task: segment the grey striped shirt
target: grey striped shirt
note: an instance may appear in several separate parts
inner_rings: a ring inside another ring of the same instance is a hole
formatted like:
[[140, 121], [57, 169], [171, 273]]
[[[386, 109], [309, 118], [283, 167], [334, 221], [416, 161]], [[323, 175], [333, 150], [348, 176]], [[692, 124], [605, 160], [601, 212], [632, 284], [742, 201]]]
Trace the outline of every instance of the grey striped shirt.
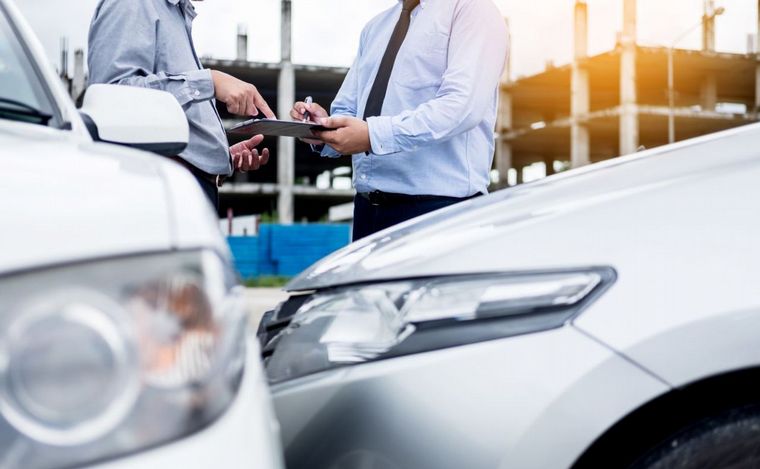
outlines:
[[189, 146], [180, 156], [193, 165], [211, 174], [231, 174], [228, 140], [215, 106], [214, 87], [210, 71], [203, 68], [197, 56], [192, 39], [192, 23], [197, 13], [189, 0], [100, 0], [90, 27], [88, 60], [90, 83], [105, 83], [144, 87], [166, 91], [175, 96], [185, 111], [190, 125]]

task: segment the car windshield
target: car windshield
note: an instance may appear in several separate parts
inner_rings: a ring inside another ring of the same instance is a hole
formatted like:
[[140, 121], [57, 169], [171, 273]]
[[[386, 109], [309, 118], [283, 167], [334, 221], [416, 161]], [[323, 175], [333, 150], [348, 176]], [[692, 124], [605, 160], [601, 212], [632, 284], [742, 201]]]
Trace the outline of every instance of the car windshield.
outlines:
[[0, 119], [12, 120], [44, 125], [57, 124], [53, 104], [40, 78], [28, 56], [8, 18], [0, 5]]

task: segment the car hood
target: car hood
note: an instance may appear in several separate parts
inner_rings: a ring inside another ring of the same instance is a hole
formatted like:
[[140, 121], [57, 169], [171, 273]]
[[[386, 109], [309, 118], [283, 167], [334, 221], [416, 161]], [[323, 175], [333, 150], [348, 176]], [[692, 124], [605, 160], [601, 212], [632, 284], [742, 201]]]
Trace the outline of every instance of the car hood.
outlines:
[[0, 274], [39, 266], [104, 257], [169, 249], [172, 245], [172, 234], [166, 187], [157, 159], [141, 152], [84, 141], [74, 133], [0, 120], [0, 158], [4, 172], [0, 186], [0, 215], [2, 222], [0, 233]]
[[[629, 210], [632, 219], [647, 208], [630, 202], [656, 200], [658, 191], [683, 184], [693, 184], [720, 171], [742, 170], [740, 165], [757, 161], [755, 148], [760, 140], [760, 124], [743, 127], [596, 164], [471, 200], [410, 221], [355, 243], [310, 267], [285, 288], [290, 291], [304, 291], [357, 283], [418, 277], [475, 273], [577, 267], [615, 264], [614, 254], [633, 241], [625, 236], [626, 228], [618, 226], [611, 232], [608, 219], [621, 217], [620, 210]], [[604, 232], [610, 234], [604, 241], [606, 249], [594, 249]]]

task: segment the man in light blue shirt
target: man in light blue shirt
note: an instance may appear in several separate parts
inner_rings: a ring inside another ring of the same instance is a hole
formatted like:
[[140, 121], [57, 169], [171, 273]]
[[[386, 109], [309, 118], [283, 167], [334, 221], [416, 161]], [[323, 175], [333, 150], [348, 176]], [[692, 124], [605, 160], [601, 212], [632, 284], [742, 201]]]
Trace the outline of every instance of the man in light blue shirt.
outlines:
[[319, 104], [296, 103], [291, 113], [294, 119], [310, 118], [333, 130], [317, 133], [313, 144], [326, 143], [320, 151], [324, 157], [353, 154], [354, 184], [358, 194], [355, 201], [354, 235], [356, 239], [422, 214], [487, 192], [494, 151], [494, 131], [498, 107], [498, 89], [508, 50], [508, 33], [501, 13], [491, 0], [399, 0], [398, 4], [373, 19], [363, 30], [358, 55], [331, 107], [331, 118]]
[[197, 13], [189, 0], [99, 0], [90, 28], [88, 60], [91, 84], [104, 83], [143, 87], [161, 90], [172, 93], [186, 112], [190, 128], [188, 148], [175, 159], [194, 175], [212, 204], [217, 205], [219, 181], [232, 173], [233, 169], [244, 171], [255, 169], [267, 162], [269, 153], [266, 149], [260, 153], [254, 148], [263, 141], [263, 136], [258, 136], [230, 147], [222, 123], [215, 106], [215, 98], [224, 102], [231, 113], [245, 116], [258, 115], [260, 110], [266, 117], [274, 118], [274, 114], [254, 86], [219, 71], [204, 69], [196, 53], [192, 38], [192, 25]]

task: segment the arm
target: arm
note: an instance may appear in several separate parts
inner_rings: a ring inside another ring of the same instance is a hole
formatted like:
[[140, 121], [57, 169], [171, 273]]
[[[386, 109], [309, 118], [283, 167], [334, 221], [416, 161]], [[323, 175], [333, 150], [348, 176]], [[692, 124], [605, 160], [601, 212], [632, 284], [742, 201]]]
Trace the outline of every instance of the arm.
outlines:
[[[245, 116], [258, 115], [260, 110], [269, 118], [276, 117], [256, 88], [252, 85], [217, 71], [195, 69], [173, 74], [155, 70], [158, 17], [150, 1], [140, 0], [103, 0], [96, 12], [90, 28], [88, 61], [91, 83], [118, 84], [156, 89], [171, 93], [184, 108], [195, 103], [207, 101], [215, 97], [226, 104], [231, 113]], [[130, 24], [125, 25], [125, 18], [131, 18]]]
[[[361, 33], [360, 43], [357, 56], [347, 74], [336, 97], [331, 106], [331, 115], [338, 116], [357, 117], [358, 101], [360, 94], [358, 79], [358, 65], [363, 53], [368, 26]], [[296, 120], [302, 120], [304, 115], [305, 109], [310, 112], [313, 120], [320, 123], [329, 115], [316, 103], [309, 105], [298, 101], [291, 112], [291, 117]], [[321, 140], [308, 140], [305, 142], [311, 144], [312, 150], [319, 153], [324, 157], [336, 158], [341, 156], [345, 153], [338, 151], [329, 145], [324, 145]]]
[[[104, 0], [96, 12], [90, 28], [88, 62], [91, 83], [117, 84], [150, 88], [170, 92], [184, 108], [193, 103], [206, 101], [214, 98], [214, 85], [210, 70], [190, 70], [173, 76], [164, 72], [153, 73], [155, 63], [157, 16], [150, 2], [135, 0]], [[132, 19], [126, 24], [126, 18]]]
[[436, 97], [412, 110], [405, 111], [395, 116], [381, 116], [368, 119], [369, 133], [373, 153], [383, 155], [412, 150], [427, 143], [444, 141], [474, 128], [488, 111], [499, 83], [507, 53], [507, 31], [501, 15], [489, 0], [461, 2], [455, 15], [449, 45], [448, 66]]

